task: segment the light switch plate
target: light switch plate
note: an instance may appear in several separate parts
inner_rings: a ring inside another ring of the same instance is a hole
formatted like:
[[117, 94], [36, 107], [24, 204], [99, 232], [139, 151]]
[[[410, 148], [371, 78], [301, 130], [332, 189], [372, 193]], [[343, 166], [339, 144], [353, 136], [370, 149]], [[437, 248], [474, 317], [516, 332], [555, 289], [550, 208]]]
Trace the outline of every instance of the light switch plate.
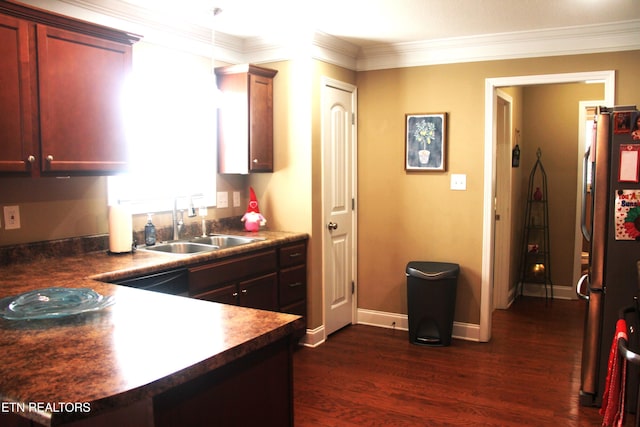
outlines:
[[236, 191], [234, 191], [233, 194], [233, 207], [239, 207], [240, 205], [240, 192]]
[[466, 174], [451, 174], [451, 190], [466, 190]]
[[220, 208], [226, 208], [229, 206], [228, 201], [228, 192], [217, 192], [217, 207]]
[[20, 222], [20, 217], [19, 206], [4, 206], [4, 221], [6, 230], [14, 229], [18, 229], [21, 227]]

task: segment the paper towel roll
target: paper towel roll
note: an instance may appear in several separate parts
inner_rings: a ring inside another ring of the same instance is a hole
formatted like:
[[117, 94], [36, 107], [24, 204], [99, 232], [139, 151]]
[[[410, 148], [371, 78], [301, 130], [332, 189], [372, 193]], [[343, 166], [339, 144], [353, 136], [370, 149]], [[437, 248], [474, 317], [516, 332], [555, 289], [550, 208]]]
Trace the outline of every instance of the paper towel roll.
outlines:
[[109, 250], [113, 253], [124, 253], [131, 252], [133, 239], [132, 232], [132, 216], [130, 208], [125, 204], [116, 204], [118, 205], [109, 206]]

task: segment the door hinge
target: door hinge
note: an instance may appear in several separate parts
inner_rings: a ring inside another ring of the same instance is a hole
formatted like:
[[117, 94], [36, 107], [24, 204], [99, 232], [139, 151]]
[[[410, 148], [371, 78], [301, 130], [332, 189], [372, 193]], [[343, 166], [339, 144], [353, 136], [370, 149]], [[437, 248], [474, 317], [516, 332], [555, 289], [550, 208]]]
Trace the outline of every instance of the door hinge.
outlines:
[[355, 113], [352, 113], [352, 125], [355, 125]]
[[351, 286], [351, 291], [352, 295], [355, 294], [355, 283], [356, 282], [352, 281]]
[[352, 198], [352, 210], [355, 210], [355, 200], [356, 199]]

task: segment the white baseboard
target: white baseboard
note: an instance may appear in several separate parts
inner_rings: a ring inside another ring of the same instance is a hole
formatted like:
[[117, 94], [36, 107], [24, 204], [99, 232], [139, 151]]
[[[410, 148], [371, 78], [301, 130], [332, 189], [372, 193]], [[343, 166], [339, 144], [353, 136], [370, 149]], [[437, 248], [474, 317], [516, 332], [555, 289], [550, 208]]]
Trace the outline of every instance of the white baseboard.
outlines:
[[[553, 299], [573, 300], [578, 299], [573, 286], [567, 285], [553, 285]], [[540, 297], [545, 298], [545, 291], [544, 284], [525, 283], [523, 289], [523, 295], [526, 296]], [[549, 297], [551, 296], [551, 292], [548, 285], [547, 289]]]
[[[366, 325], [394, 329], [392, 328], [408, 331], [408, 316], [404, 314], [391, 313], [364, 309], [357, 309], [357, 323]], [[480, 332], [479, 325], [454, 321], [452, 336], [453, 338], [471, 341], [479, 341]]]
[[[394, 313], [363, 309], [357, 309], [357, 324], [408, 331], [408, 316], [405, 314]], [[452, 337], [458, 339], [470, 341], [480, 342], [480, 328], [479, 324], [474, 324], [454, 321], [453, 328]], [[300, 345], [311, 347], [317, 347], [326, 341], [326, 335], [324, 325], [313, 329], [308, 329], [305, 336], [300, 341]], [[577, 299], [573, 286], [559, 285], [554, 285], [554, 299], [567, 299], [565, 300]], [[525, 283], [523, 290], [523, 295], [528, 296], [540, 297], [545, 298], [544, 284], [533, 284]], [[511, 304], [517, 296], [514, 288], [510, 293], [509, 300]]]
[[300, 345], [308, 347], [316, 347], [325, 342], [326, 338], [325, 330], [324, 325], [321, 326], [314, 329], [307, 329], [305, 336], [300, 339], [299, 344]]

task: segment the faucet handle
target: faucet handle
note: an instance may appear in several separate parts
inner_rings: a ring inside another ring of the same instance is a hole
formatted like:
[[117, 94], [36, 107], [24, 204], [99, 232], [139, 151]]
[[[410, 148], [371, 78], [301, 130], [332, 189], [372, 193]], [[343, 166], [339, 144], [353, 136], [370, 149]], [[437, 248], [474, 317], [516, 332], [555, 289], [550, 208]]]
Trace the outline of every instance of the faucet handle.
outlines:
[[190, 197], [189, 197], [188, 216], [189, 217], [195, 217], [196, 215], [195, 209], [193, 201], [193, 196], [192, 196]]

